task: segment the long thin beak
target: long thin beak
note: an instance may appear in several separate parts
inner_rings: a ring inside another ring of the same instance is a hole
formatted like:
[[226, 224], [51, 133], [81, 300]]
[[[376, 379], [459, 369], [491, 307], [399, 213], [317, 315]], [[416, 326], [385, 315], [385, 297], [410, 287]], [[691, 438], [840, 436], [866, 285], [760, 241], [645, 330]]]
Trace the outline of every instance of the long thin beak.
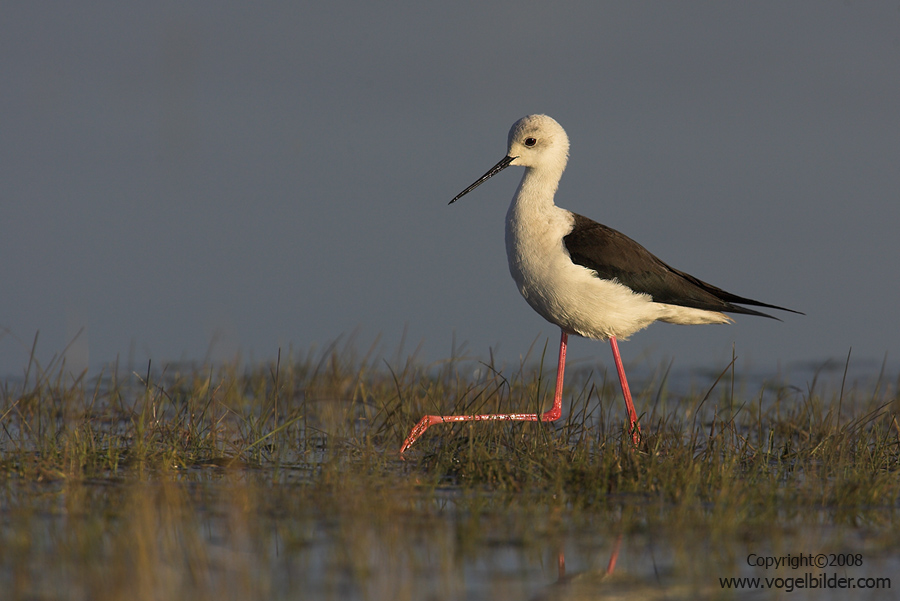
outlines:
[[448, 204], [451, 204], [476, 188], [488, 179], [495, 175], [510, 165], [510, 163], [518, 157], [506, 156], [480, 178], [452, 199]]

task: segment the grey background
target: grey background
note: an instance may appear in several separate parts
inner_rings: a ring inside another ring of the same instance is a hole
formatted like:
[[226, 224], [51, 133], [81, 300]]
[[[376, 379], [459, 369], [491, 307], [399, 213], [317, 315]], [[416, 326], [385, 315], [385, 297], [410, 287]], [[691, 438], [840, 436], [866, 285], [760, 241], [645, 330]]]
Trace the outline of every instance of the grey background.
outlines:
[[[676, 359], [676, 365], [722, 365], [735, 346], [743, 366], [765, 368], [853, 356], [897, 368], [900, 282], [900, 6], [897, 2], [587, 3], [521, 1], [476, 3], [269, 3], [263, 2], [9, 3], [0, 16], [0, 374], [22, 374], [35, 333], [42, 363], [66, 349], [69, 368], [98, 367], [109, 361], [260, 360], [353, 336], [363, 352], [371, 344], [390, 357], [416, 352], [426, 361], [447, 358], [454, 341], [471, 355], [516, 363], [534, 341], [556, 347], [558, 333], [519, 298], [507, 270], [503, 238], [505, 212], [522, 171], [510, 168], [452, 207], [446, 202], [503, 156], [510, 123], [529, 112], [549, 113], [567, 129], [573, 148], [557, 203], [620, 230], [672, 265], [732, 292], [804, 311], [780, 322], [744, 317], [734, 326], [652, 326], [621, 347], [626, 361]], [[607, 346], [578, 339], [569, 356], [611, 364]]]

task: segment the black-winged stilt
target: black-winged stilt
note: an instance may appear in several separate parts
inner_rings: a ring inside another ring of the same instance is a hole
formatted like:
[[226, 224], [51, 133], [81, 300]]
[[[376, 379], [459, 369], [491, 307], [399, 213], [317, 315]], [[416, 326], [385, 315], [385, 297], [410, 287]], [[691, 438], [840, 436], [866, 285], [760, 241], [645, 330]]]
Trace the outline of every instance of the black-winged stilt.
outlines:
[[506, 245], [510, 272], [521, 294], [536, 312], [562, 329], [553, 408], [542, 414], [426, 415], [414, 427], [400, 449], [401, 454], [431, 425], [448, 422], [494, 420], [552, 421], [560, 417], [566, 348], [569, 333], [610, 342], [629, 418], [630, 429], [635, 443], [639, 441], [640, 429], [617, 344], [619, 338], [623, 339], [657, 321], [679, 324], [708, 324], [733, 322], [724, 312], [773, 317], [734, 303], [795, 312], [799, 312], [732, 294], [667, 265], [633, 240], [615, 230], [556, 206], [553, 199], [568, 159], [569, 143], [565, 130], [547, 115], [529, 115], [517, 121], [508, 132], [508, 154], [485, 174], [449, 202], [453, 203], [510, 165], [525, 166], [525, 172], [510, 205], [506, 220]]

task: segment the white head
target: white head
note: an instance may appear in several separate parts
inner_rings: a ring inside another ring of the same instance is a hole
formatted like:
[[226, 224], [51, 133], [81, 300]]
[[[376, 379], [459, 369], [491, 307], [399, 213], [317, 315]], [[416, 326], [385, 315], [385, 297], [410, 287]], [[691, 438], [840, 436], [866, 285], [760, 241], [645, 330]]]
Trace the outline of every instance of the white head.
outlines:
[[508, 134], [508, 151], [505, 157], [480, 178], [450, 201], [451, 204], [477, 187], [491, 177], [511, 165], [518, 165], [544, 172], [557, 180], [564, 170], [568, 159], [569, 141], [564, 129], [553, 119], [546, 115], [537, 114], [524, 117], [514, 123]]
[[510, 164], [531, 167], [551, 169], [560, 173], [564, 170], [567, 162], [569, 147], [569, 140], [563, 128], [552, 118], [546, 115], [537, 114], [527, 116], [520, 119], [511, 127], [508, 137], [508, 156], [514, 157]]

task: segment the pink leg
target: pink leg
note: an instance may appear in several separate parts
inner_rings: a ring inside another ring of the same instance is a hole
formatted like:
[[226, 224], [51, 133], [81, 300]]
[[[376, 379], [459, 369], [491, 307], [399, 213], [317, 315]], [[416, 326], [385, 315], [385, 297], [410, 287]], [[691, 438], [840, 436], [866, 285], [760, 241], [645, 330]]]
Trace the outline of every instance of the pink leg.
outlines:
[[430, 426], [441, 423], [471, 421], [554, 421], [561, 416], [561, 403], [567, 341], [568, 334], [562, 330], [561, 336], [555, 393], [553, 408], [542, 414], [494, 414], [472, 415], [452, 415], [448, 416], [426, 415], [415, 425], [401, 447], [399, 454], [403, 454]]
[[[613, 573], [616, 566], [622, 541], [623, 536], [620, 532], [615, 542], [608, 563], [605, 574], [608, 576]], [[565, 577], [565, 559], [563, 550], [559, 550], [558, 555], [558, 582], [562, 583]]]
[[614, 548], [609, 560], [606, 572], [607, 575], [611, 575], [615, 568], [617, 561], [622, 540], [622, 534], [619, 534], [615, 543]]
[[623, 364], [620, 355], [616, 339], [615, 337], [611, 337], [610, 342], [619, 379], [627, 409], [631, 433], [635, 444], [639, 443], [641, 432], [625, 373]]

